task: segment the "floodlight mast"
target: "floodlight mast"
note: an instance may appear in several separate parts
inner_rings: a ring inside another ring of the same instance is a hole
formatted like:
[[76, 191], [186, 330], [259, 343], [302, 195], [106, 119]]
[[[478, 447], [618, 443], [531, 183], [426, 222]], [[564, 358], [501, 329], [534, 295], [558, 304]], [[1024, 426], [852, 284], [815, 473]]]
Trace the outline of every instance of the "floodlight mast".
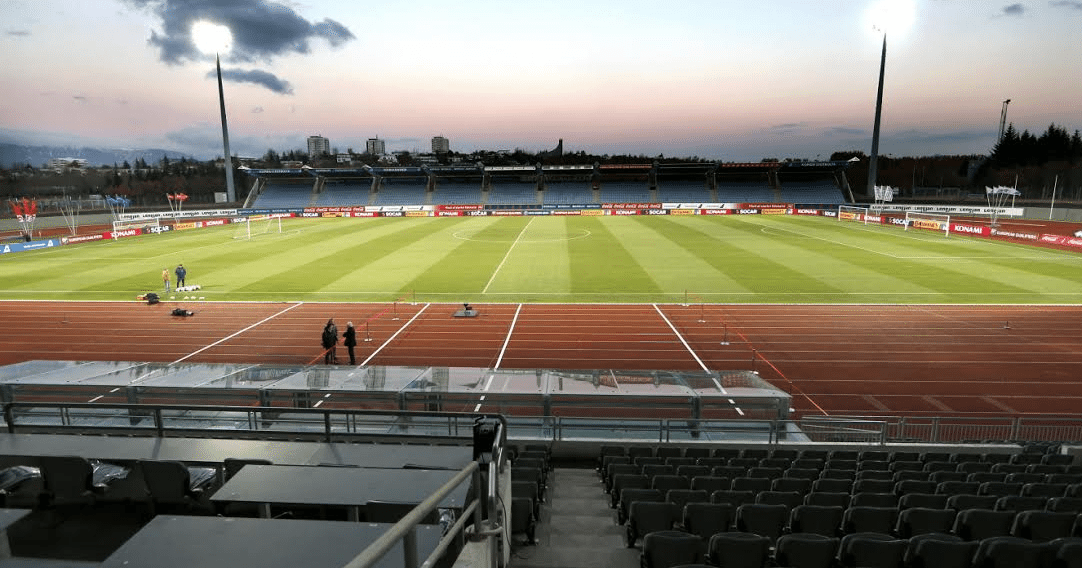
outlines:
[[887, 46], [885, 30], [884, 30], [882, 45], [881, 61], [878, 81], [878, 85], [871, 152], [869, 163], [867, 191], [867, 197], [874, 197], [875, 186], [877, 179], [877, 165], [879, 145], [881, 117], [884, 83], [886, 50]]
[[223, 143], [227, 198], [228, 202], [234, 202], [236, 198], [234, 186], [232, 162], [229, 144], [227, 120], [224, 99], [224, 93], [220, 62], [220, 53], [227, 50], [232, 40], [231, 32], [228, 27], [210, 22], [204, 21], [196, 21], [192, 27], [192, 36], [197, 48], [207, 54], [214, 53], [216, 62], [216, 70], [223, 137]]
[[997, 142], [1002, 140], [1005, 133], [1008, 106], [1012, 99], [1007, 99], [1003, 101], [1002, 106], [1000, 122], [999, 127], [999, 132]]
[[234, 185], [233, 172], [229, 142], [227, 120], [224, 99], [224, 95], [223, 84], [220, 65], [220, 58], [216, 52], [216, 66], [222, 130], [227, 196], [227, 201], [231, 203], [235, 202], [236, 198]]

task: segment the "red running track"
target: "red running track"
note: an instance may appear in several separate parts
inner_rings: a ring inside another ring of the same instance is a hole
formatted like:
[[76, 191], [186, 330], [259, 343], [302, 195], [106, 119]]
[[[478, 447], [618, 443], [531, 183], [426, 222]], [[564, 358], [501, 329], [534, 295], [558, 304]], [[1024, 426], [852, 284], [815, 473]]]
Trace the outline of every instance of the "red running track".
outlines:
[[[357, 362], [375, 365], [423, 365], [471, 367], [647, 370], [751, 370], [792, 395], [796, 414], [930, 415], [1077, 415], [1082, 401], [1082, 306], [1008, 306], [712, 305], [482, 304], [477, 318], [453, 318], [459, 304], [183, 303], [197, 314], [187, 319], [169, 316], [176, 303], [0, 301], [0, 365], [35, 359], [266, 363], [295, 365], [321, 362], [319, 336], [324, 323], [333, 316], [340, 330], [352, 319], [358, 330]], [[345, 349], [339, 346], [339, 360], [345, 360]]]

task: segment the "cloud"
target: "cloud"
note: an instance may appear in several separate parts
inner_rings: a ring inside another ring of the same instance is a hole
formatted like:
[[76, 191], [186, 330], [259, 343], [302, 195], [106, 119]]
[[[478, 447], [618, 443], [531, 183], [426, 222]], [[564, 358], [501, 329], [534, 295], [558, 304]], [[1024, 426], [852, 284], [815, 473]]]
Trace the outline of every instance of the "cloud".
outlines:
[[15, 37], [27, 37], [31, 35], [30, 31], [26, 30], [15, 29], [11, 30], [5, 31], [5, 35]]
[[[261, 86], [279, 94], [293, 94], [293, 90], [292, 86], [289, 82], [279, 78], [273, 74], [262, 70], [250, 70], [228, 69], [222, 71], [223, 80], [240, 83], [249, 83]], [[208, 79], [216, 76], [215, 71], [210, 71], [207, 75]]]
[[775, 133], [792, 133], [805, 130], [809, 126], [808, 123], [802, 122], [794, 122], [792, 123], [786, 123], [770, 126], [766, 128], [767, 131]]
[[355, 38], [354, 34], [339, 22], [329, 19], [313, 23], [298, 14], [290, 6], [269, 0], [123, 0], [135, 8], [148, 10], [161, 20], [161, 30], [152, 32], [149, 43], [160, 50], [160, 59], [167, 64], [180, 64], [187, 60], [197, 60], [202, 58], [191, 38], [192, 23], [202, 19], [230, 27], [233, 37], [233, 46], [228, 58], [239, 61], [267, 61], [276, 56], [309, 53], [311, 40], [323, 39], [335, 48]]
[[261, 106], [256, 106], [258, 107], [255, 107], [250, 111], [254, 114], [260, 114], [264, 112], [264, 108]]
[[1025, 14], [1026, 8], [1022, 3], [1015, 3], [1003, 7], [1001, 11], [995, 15], [1000, 16], [1019, 17]]
[[1060, 7], [1073, 9], [1078, 10], [1082, 10], [1082, 1], [1057, 0], [1050, 2], [1050, 5], [1054, 7]]

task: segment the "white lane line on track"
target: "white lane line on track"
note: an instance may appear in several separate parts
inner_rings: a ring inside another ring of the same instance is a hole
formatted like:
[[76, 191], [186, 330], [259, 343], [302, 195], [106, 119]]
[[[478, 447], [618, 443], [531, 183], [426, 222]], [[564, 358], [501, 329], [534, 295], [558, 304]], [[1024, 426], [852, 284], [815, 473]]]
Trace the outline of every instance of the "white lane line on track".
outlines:
[[381, 345], [366, 359], [361, 363], [361, 367], [367, 366], [370, 361], [385, 347], [389, 345], [394, 339], [408, 327], [430, 307], [432, 303], [426, 303], [414, 316], [403, 325], [390, 337]]
[[[490, 388], [496, 374], [490, 372], [488, 380], [482, 390], [483, 392], [487, 392]], [[474, 413], [480, 412], [480, 410], [487, 395], [482, 395], [479, 400], [478, 404], [475, 406]]]
[[488, 282], [480, 294], [486, 294], [500, 271], [508, 259], [515, 246], [519, 243], [529, 227], [537, 217], [531, 217], [526, 226], [525, 225], [519, 234], [509, 247], [504, 257], [494, 271]]
[[[175, 365], [197, 355], [202, 352], [212, 348], [229, 340], [290, 311], [304, 304], [304, 302], [298, 302], [293, 305], [267, 317], [262, 320], [221, 339], [215, 342], [205, 346], [174, 361], [169, 365]], [[156, 375], [162, 369], [157, 369], [133, 379], [129, 384], [134, 384], [143, 381]]]
[[[501, 349], [497, 360], [492, 370], [499, 369], [503, 357], [505, 353], [523, 305], [519, 303]], [[487, 395], [481, 395], [479, 402], [475, 407], [474, 412], [479, 412]], [[483, 389], [486, 393], [490, 388], [495, 375], [491, 373], [488, 381]]]
[[692, 349], [685, 339], [682, 336], [672, 323], [665, 315], [657, 304], [653, 304], [653, 306], [657, 312], [670, 328], [675, 335], [689, 352], [696, 362], [701, 366], [703, 370], [709, 372], [709, 369]]
[[523, 305], [519, 304], [517, 308], [500, 351], [498, 358], [493, 368], [498, 370], [502, 362], [502, 359], [505, 353], [511, 337], [516, 325]]

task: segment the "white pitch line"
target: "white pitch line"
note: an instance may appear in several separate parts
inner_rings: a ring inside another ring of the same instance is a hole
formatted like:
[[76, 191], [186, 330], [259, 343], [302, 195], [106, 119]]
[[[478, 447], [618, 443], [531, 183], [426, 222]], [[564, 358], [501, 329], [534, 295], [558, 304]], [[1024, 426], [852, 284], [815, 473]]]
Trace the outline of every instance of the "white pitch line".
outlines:
[[481, 293], [483, 294], [487, 293], [489, 288], [504, 265], [515, 247], [520, 241], [531, 224], [538, 217], [531, 217], [526, 226], [525, 225], [519, 234], [508, 249], [504, 257], [494, 271], [488, 282]]
[[360, 366], [366, 366], [381, 350], [392, 342], [397, 336], [414, 322], [432, 304], [426, 303], [413, 317], [402, 326], [389, 338], [381, 345], [366, 359], [362, 362]]
[[657, 312], [668, 325], [672, 331], [689, 352], [696, 362], [701, 366], [703, 370], [709, 372], [710, 370], [697, 355], [668, 318], [665, 315], [657, 304], [652, 304]]

